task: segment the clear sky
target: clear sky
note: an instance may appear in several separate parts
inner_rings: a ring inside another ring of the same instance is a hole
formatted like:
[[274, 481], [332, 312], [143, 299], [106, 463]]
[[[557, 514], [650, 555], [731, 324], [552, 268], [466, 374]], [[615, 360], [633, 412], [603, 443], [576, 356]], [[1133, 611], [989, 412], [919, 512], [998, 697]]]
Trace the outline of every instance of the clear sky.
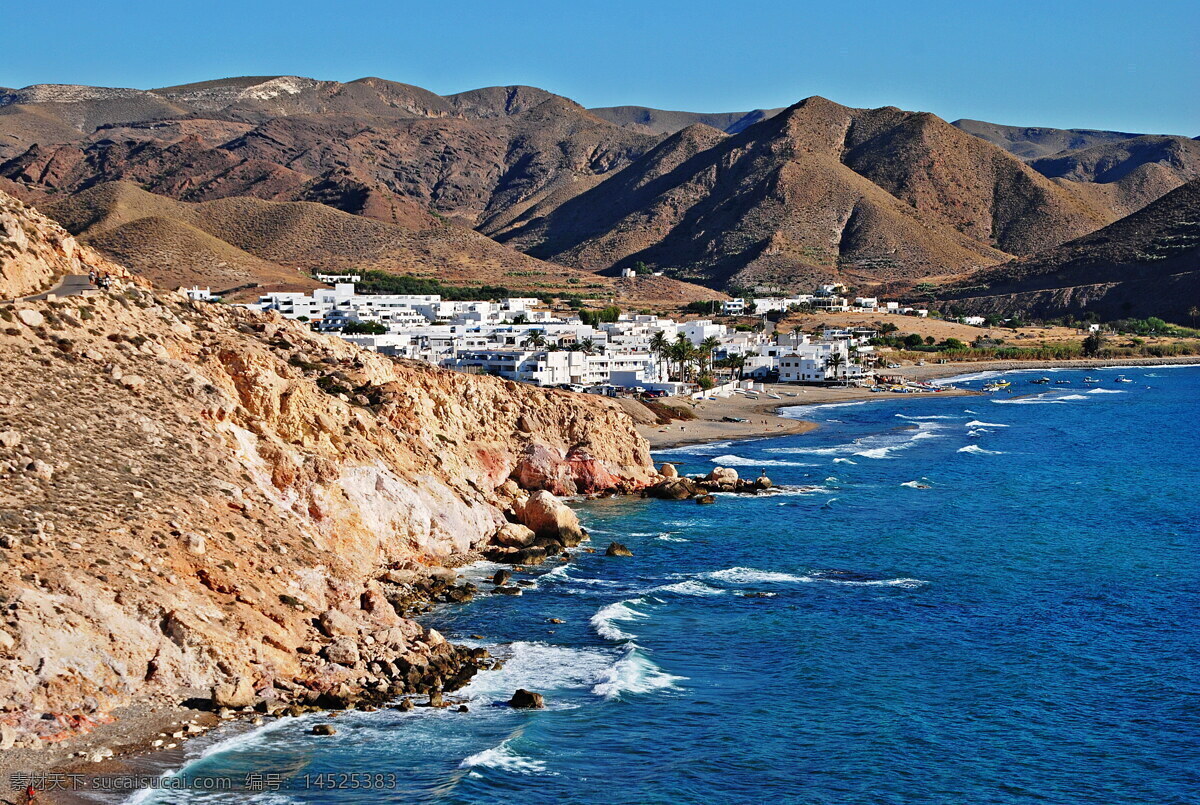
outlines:
[[235, 75], [295, 74], [339, 81], [372, 75], [416, 85], [444, 94], [490, 85], [529, 84], [566, 95], [589, 107], [630, 104], [695, 111], [729, 111], [785, 106], [815, 94], [852, 106], [893, 106], [936, 113], [949, 120], [966, 117], [1010, 124], [1200, 135], [1200, 1], [1028, 0], [862, 0], [854, 3], [685, 0], [508, 0], [441, 2], [221, 0], [202, 2], [126, 0], [19, 3], [4, 14], [4, 44], [0, 48], [0, 86], [71, 83], [147, 88]]

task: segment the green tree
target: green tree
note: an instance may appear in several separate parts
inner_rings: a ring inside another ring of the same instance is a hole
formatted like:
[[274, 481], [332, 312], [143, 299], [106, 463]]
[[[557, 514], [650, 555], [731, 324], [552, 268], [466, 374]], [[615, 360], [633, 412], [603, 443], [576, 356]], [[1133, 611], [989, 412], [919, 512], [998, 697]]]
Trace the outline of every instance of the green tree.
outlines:
[[838, 378], [839, 370], [845, 363], [845, 357], [839, 353], [834, 353], [828, 357], [825, 362], [826, 367], [833, 370], [835, 380]]
[[343, 326], [341, 332], [348, 335], [353, 334], [358, 334], [381, 335], [387, 333], [387, 328], [384, 324], [377, 322], [368, 322], [360, 321], [358, 322], [350, 322]]
[[1105, 340], [1102, 334], [1097, 331], [1089, 334], [1082, 342], [1082, 347], [1084, 355], [1091, 357], [1099, 355], [1104, 346]]
[[721, 344], [720, 340], [714, 336], [710, 336], [702, 341], [699, 348], [703, 362], [711, 370], [713, 353]]

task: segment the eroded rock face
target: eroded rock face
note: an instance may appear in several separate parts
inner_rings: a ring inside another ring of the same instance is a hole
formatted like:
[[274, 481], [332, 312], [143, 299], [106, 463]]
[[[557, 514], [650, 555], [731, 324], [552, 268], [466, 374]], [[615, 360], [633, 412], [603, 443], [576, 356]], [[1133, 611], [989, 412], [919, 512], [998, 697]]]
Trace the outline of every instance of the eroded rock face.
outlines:
[[609, 471], [603, 462], [597, 459], [585, 448], [573, 447], [566, 453], [539, 443], [531, 442], [526, 447], [513, 473], [513, 479], [523, 488], [529, 490], [545, 490], [559, 496], [594, 493], [625, 488], [623, 480]]
[[[310, 704], [317, 696], [343, 703], [381, 695], [454, 688], [470, 657], [402, 615], [430, 600], [463, 600], [472, 593], [437, 568], [486, 543], [508, 524], [505, 513], [525, 496], [509, 479], [534, 440], [572, 466], [571, 479], [614, 479], [633, 490], [655, 479], [647, 447], [622, 411], [607, 400], [545, 390], [392, 360], [272, 315], [201, 303], [127, 282], [109, 293], [21, 305], [42, 315], [43, 325], [32, 328], [15, 317], [0, 332], [6, 387], [0, 398], [0, 584], [6, 607], [0, 651], [0, 720], [23, 736], [58, 724], [43, 713], [94, 715], [140, 698], [200, 689], [228, 703], [256, 696]], [[543, 530], [581, 537], [574, 514], [552, 497], [529, 510]], [[26, 289], [26, 264], [0, 246], [0, 270], [9, 286]], [[26, 228], [25, 255], [48, 248], [39, 218]], [[537, 431], [522, 435], [515, 425], [520, 417], [537, 420]], [[545, 559], [546, 550], [529, 543], [518, 550]], [[507, 529], [514, 542], [528, 541], [527, 532]]]

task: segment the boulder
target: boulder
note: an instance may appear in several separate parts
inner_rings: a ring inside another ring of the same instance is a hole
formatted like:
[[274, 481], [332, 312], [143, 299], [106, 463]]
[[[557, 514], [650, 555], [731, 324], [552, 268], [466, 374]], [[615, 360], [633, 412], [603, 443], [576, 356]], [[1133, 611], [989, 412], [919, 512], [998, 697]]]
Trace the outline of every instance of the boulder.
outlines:
[[21, 435], [18, 431], [8, 430], [0, 433], [0, 447], [11, 449], [17, 447], [21, 441]]
[[235, 708], [249, 707], [254, 705], [256, 698], [255, 690], [249, 678], [243, 677], [238, 677], [232, 680], [218, 684], [213, 687], [211, 696], [214, 707]]
[[605, 552], [605, 556], [620, 556], [629, 557], [633, 556], [632, 551], [622, 544], [614, 541], [610, 543]]
[[574, 512], [551, 493], [539, 489], [517, 511], [518, 519], [538, 536], [552, 538], [569, 547], [580, 544], [585, 535]]
[[699, 495], [695, 499], [698, 504], [716, 504], [716, 499], [713, 495], [709, 494]]
[[348, 615], [338, 610], [329, 609], [320, 615], [319, 622], [320, 629], [326, 636], [335, 637], [346, 635], [357, 635], [359, 630], [355, 621]]
[[354, 666], [360, 661], [360, 657], [357, 642], [349, 637], [338, 637], [325, 647], [322, 653], [325, 658], [332, 663], [347, 666]]
[[770, 478], [765, 475], [760, 475], [753, 483], [754, 487], [759, 490], [765, 490], [773, 488], [773, 483]]
[[42, 327], [45, 323], [45, 319], [42, 313], [36, 310], [30, 309], [22, 309], [15, 312], [22, 323], [31, 328]]
[[675, 478], [679, 476], [677, 468], [672, 463], [664, 463], [660, 469], [660, 474], [665, 478]]
[[497, 586], [503, 586], [512, 576], [511, 572], [502, 568], [496, 572], [492, 578], [492, 582]]
[[511, 707], [521, 709], [541, 709], [545, 707], [544, 702], [544, 698], [541, 694], [524, 689], [517, 689], [508, 703]]
[[647, 489], [647, 496], [667, 500], [681, 500], [688, 499], [694, 496], [697, 490], [696, 483], [690, 479], [681, 477], [667, 479]]
[[186, 550], [193, 555], [203, 555], [206, 551], [206, 540], [202, 535], [194, 534], [189, 534], [186, 541]]
[[525, 547], [532, 544], [536, 538], [535, 532], [527, 526], [513, 523], [508, 523], [501, 527], [494, 536], [494, 541], [503, 546], [517, 548]]
[[325, 724], [317, 724], [312, 727], [311, 733], [314, 735], [328, 736], [335, 735], [337, 731], [333, 725]]
[[30, 463], [26, 469], [37, 478], [46, 481], [52, 480], [54, 473], [54, 467], [50, 464], [42, 460], [38, 459]]
[[732, 490], [737, 486], [738, 478], [738, 474], [735, 469], [726, 467], [714, 467], [704, 479], [705, 484], [713, 485], [719, 488]]
[[513, 595], [517, 596], [522, 595], [522, 591], [520, 587], [512, 586], [498, 586], [492, 592], [496, 594], [507, 595]]

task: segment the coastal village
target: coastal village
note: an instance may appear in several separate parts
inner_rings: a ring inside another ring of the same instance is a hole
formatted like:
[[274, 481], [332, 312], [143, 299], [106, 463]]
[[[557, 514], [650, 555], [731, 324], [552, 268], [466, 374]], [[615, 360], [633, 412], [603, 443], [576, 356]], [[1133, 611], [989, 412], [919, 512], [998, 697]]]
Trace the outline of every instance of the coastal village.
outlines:
[[[646, 396], [725, 395], [772, 383], [849, 384], [916, 391], [926, 388], [923, 384], [907, 384], [881, 363], [872, 342], [880, 333], [869, 327], [827, 327], [815, 334], [796, 328], [780, 331], [768, 315], [798, 310], [926, 317], [930, 311], [865, 297], [849, 298], [844, 285], [822, 285], [811, 294], [733, 299], [712, 303], [713, 314], [753, 321], [753, 325], [732, 326], [709, 318], [676, 319], [650, 313], [626, 313], [613, 306], [597, 311], [554, 311], [536, 297], [515, 297], [485, 301], [452, 301], [435, 294], [366, 294], [355, 291], [360, 276], [319, 274], [315, 277], [331, 287], [309, 293], [271, 292], [244, 306], [307, 323], [314, 330], [333, 333], [372, 351], [475, 374], [485, 374], [536, 385], [615, 396], [632, 393]], [[195, 300], [213, 300], [208, 289], [180, 289]]]

